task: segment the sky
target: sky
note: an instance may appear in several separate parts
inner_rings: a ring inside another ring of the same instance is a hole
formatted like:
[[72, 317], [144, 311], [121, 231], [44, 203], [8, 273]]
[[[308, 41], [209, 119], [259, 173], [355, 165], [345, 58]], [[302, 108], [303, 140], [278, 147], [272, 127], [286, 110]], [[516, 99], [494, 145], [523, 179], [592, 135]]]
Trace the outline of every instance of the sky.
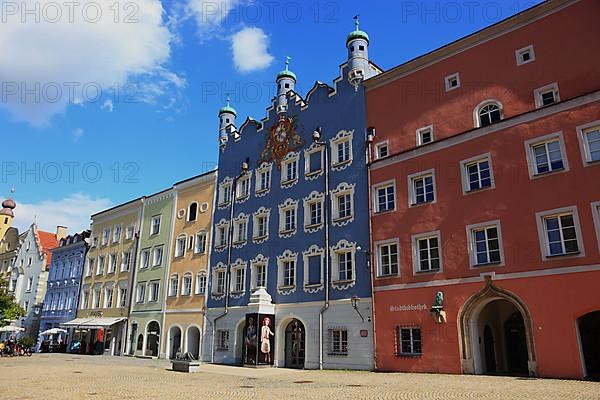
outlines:
[[275, 92], [274, 81], [287, 56], [291, 57], [290, 67], [298, 76], [297, 90], [304, 96], [317, 79], [331, 85], [346, 58], [345, 37], [354, 27], [353, 15], [360, 15], [360, 27], [370, 35], [370, 59], [386, 70], [533, 6], [540, 0], [464, 1], [337, 0], [333, 1], [241, 0], [86, 0], [67, 2], [48, 0], [3, 0], [0, 4], [0, 191], [0, 198], [7, 197], [14, 186], [17, 205], [15, 224], [22, 231], [35, 220], [42, 229], [54, 230], [57, 225], [66, 225], [72, 233], [89, 227], [90, 215], [134, 198], [160, 191], [176, 182], [215, 168], [218, 160], [218, 111], [229, 95], [242, 123], [248, 115], [261, 120]]

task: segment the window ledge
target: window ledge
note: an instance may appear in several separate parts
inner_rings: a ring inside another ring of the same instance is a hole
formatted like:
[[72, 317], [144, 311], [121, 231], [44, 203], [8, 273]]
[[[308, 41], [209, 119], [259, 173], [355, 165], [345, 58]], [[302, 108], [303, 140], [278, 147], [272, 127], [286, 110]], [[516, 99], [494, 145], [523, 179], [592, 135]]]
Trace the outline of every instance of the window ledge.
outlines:
[[261, 194], [265, 193], [269, 191], [269, 188], [263, 188], [265, 189], [260, 189], [255, 191], [255, 194]]
[[352, 279], [348, 280], [336, 280], [332, 281], [332, 285], [343, 285], [353, 283], [355, 282], [355, 279]]
[[349, 216], [342, 217], [338, 217], [333, 219], [333, 222], [342, 222], [353, 218], [354, 217], [353, 215], [349, 215]]
[[347, 165], [351, 163], [352, 162], [352, 158], [347, 159], [349, 160], [345, 160], [340, 162], [332, 163], [332, 167], [339, 167]]
[[305, 173], [305, 177], [311, 177], [319, 175], [324, 171], [321, 169], [319, 169], [319, 170], [307, 172]]
[[311, 288], [322, 287], [323, 285], [323, 283], [314, 283], [310, 284], [305, 284], [304, 287], [307, 288]]
[[262, 240], [268, 238], [268, 235], [264, 235], [260, 236], [253, 236], [253, 240]]
[[498, 261], [498, 262], [479, 263], [473, 264], [473, 267], [476, 268], [494, 267], [502, 265], [502, 261]]
[[288, 186], [294, 184], [298, 182], [298, 178], [294, 178], [294, 179], [283, 181], [281, 183], [282, 186]]
[[495, 188], [495, 186], [493, 184], [489, 186], [476, 189], [469, 189], [464, 191], [464, 194], [467, 195], [473, 194], [481, 192], [484, 192]]
[[575, 251], [577, 252], [570, 252], [559, 254], [548, 255], [544, 256], [548, 259], [551, 259], [563, 257], [573, 256], [577, 256], [581, 255], [581, 252], [579, 251]]
[[246, 244], [247, 240], [242, 240], [240, 241], [235, 241], [234, 240], [233, 245], [242, 245]]
[[313, 229], [321, 227], [324, 224], [322, 223], [318, 223], [316, 224], [311, 224], [305, 225], [305, 228], [308, 229]]
[[348, 355], [348, 353], [339, 353], [333, 352], [331, 353], [327, 353], [328, 356], [335, 357], [347, 357]]
[[395, 207], [394, 209], [378, 211], [375, 211], [373, 214], [377, 216], [380, 215], [382, 215], [392, 213], [396, 211]]
[[434, 200], [417, 203], [412, 203], [411, 201], [410, 208], [414, 208], [418, 207], [425, 206], [435, 203], [435, 198]]
[[538, 179], [544, 177], [562, 173], [566, 172], [569, 170], [568, 169], [564, 167], [562, 168], [558, 168], [551, 171], [544, 172], [538, 173], [534, 173], [531, 175], [531, 179]]
[[287, 286], [283, 286], [282, 285], [278, 286], [278, 289], [281, 290], [287, 290], [294, 289], [295, 287], [295, 285]]
[[280, 230], [279, 233], [282, 234], [291, 234], [296, 232], [296, 228], [291, 228], [293, 229], [284, 230]]
[[433, 270], [420, 271], [422, 270], [415, 271], [415, 275], [424, 275], [440, 273], [441, 271], [441, 269], [431, 269]]
[[398, 357], [407, 358], [420, 358], [422, 355], [422, 353], [399, 353], [395, 355]]
[[399, 273], [397, 273], [393, 274], [379, 275], [375, 278], [378, 279], [386, 279], [397, 278], [399, 277]]

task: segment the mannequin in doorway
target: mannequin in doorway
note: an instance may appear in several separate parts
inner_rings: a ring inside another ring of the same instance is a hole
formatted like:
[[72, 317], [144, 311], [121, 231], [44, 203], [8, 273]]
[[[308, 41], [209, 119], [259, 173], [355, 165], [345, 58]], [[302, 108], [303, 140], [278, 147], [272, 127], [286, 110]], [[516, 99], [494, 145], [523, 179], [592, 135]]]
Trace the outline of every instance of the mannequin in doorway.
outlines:
[[270, 328], [270, 322], [271, 324], [270, 318], [266, 317], [263, 321], [263, 325], [261, 328], [261, 351], [264, 355], [264, 362], [267, 364], [271, 364], [271, 358], [270, 353], [271, 349], [270, 342], [270, 336], [274, 336], [274, 334]]

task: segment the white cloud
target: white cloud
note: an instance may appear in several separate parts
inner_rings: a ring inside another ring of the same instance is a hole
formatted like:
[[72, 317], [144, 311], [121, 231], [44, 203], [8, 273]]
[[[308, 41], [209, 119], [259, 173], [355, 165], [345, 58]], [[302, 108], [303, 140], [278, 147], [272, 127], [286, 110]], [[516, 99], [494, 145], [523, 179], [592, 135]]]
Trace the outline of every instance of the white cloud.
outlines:
[[81, 128], [77, 128], [72, 131], [74, 141], [76, 142], [83, 136], [84, 132], [85, 131]]
[[191, 16], [195, 19], [198, 32], [201, 38], [209, 37], [219, 31], [222, 23], [234, 8], [245, 2], [244, 0], [188, 0], [187, 6], [185, 11], [186, 17]]
[[110, 113], [112, 113], [114, 108], [114, 105], [112, 100], [110, 99], [106, 99], [108, 100], [105, 100], [101, 107], [101, 109], [105, 110]]
[[17, 197], [17, 208], [14, 210], [15, 218], [13, 223], [21, 232], [27, 229], [35, 219], [40, 229], [48, 231], [54, 232], [57, 225], [67, 226], [69, 233], [75, 233], [89, 228], [91, 215], [113, 206], [112, 201], [106, 198], [93, 198], [88, 195], [80, 193], [75, 193], [58, 200], [48, 200], [37, 203], [20, 203]]
[[236, 33], [231, 37], [234, 65], [241, 72], [249, 72], [266, 68], [270, 66], [274, 58], [268, 51], [269, 38], [262, 29], [254, 27], [247, 27]]
[[[160, 0], [138, 0], [133, 3], [116, 3], [112, 0], [85, 0], [75, 3], [54, 2], [54, 0], [25, 0], [14, 4], [19, 12], [15, 15], [3, 14], [4, 20], [0, 25], [0, 80], [5, 98], [0, 102], [0, 106], [7, 108], [16, 119], [26, 121], [34, 125], [46, 125], [53, 116], [65, 112], [69, 101], [75, 104], [96, 99], [97, 87], [107, 98], [115, 93], [108, 88], [119, 83], [123, 97], [127, 92], [123, 87], [127, 81], [134, 81], [139, 75], [148, 80], [165, 74], [165, 64], [169, 61], [172, 37], [164, 18], [164, 11]], [[40, 21], [36, 23], [33, 15], [21, 15], [24, 8], [39, 10]], [[102, 8], [101, 18], [96, 22], [91, 22], [95, 16], [95, 4]], [[28, 95], [21, 89], [34, 90], [39, 96]], [[113, 3], [120, 7], [119, 16], [115, 15]], [[76, 4], [71, 13], [65, 4]], [[125, 22], [126, 16], [135, 19], [130, 23]], [[59, 19], [56, 23], [49, 22], [58, 15]], [[57, 5], [61, 14], [52, 11]], [[87, 92], [81, 91], [88, 84]]]

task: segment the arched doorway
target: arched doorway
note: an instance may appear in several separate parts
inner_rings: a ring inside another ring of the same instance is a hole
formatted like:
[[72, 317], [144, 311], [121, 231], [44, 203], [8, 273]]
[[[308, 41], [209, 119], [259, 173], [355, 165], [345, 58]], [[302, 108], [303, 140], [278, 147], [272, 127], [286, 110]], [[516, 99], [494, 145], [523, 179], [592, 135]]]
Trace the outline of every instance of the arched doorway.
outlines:
[[460, 314], [460, 333], [462, 348], [462, 368], [464, 373], [477, 374], [491, 374], [525, 376], [537, 376], [537, 370], [531, 318], [527, 309], [517, 296], [507, 291], [497, 288], [488, 281], [484, 289], [470, 298], [463, 307]]
[[200, 339], [201, 339], [200, 330], [195, 326], [190, 326], [187, 331], [187, 352], [191, 353], [193, 357], [197, 360], [199, 359]]
[[169, 347], [168, 351], [169, 359], [174, 359], [178, 353], [182, 351], [182, 334], [181, 329], [177, 326], [172, 326], [169, 331]]
[[148, 324], [146, 333], [147, 339], [146, 349], [145, 356], [158, 357], [159, 353], [159, 349], [160, 327], [157, 321], [152, 321]]
[[235, 347], [234, 353], [235, 359], [235, 363], [239, 365], [243, 365], [243, 355], [244, 343], [245, 329], [246, 331], [245, 324], [245, 319], [243, 319], [237, 324], [236, 328]]
[[143, 345], [144, 335], [140, 333], [138, 336], [137, 341], [136, 352], [137, 350], [138, 354], [141, 354], [143, 350]]
[[586, 379], [596, 380], [600, 380], [600, 310], [586, 314], [578, 319], [578, 327], [581, 345], [581, 349], [583, 361], [585, 367], [584, 374]]
[[285, 331], [285, 368], [304, 368], [305, 362], [305, 341], [306, 337], [305, 328], [301, 321], [294, 319], [287, 324]]

